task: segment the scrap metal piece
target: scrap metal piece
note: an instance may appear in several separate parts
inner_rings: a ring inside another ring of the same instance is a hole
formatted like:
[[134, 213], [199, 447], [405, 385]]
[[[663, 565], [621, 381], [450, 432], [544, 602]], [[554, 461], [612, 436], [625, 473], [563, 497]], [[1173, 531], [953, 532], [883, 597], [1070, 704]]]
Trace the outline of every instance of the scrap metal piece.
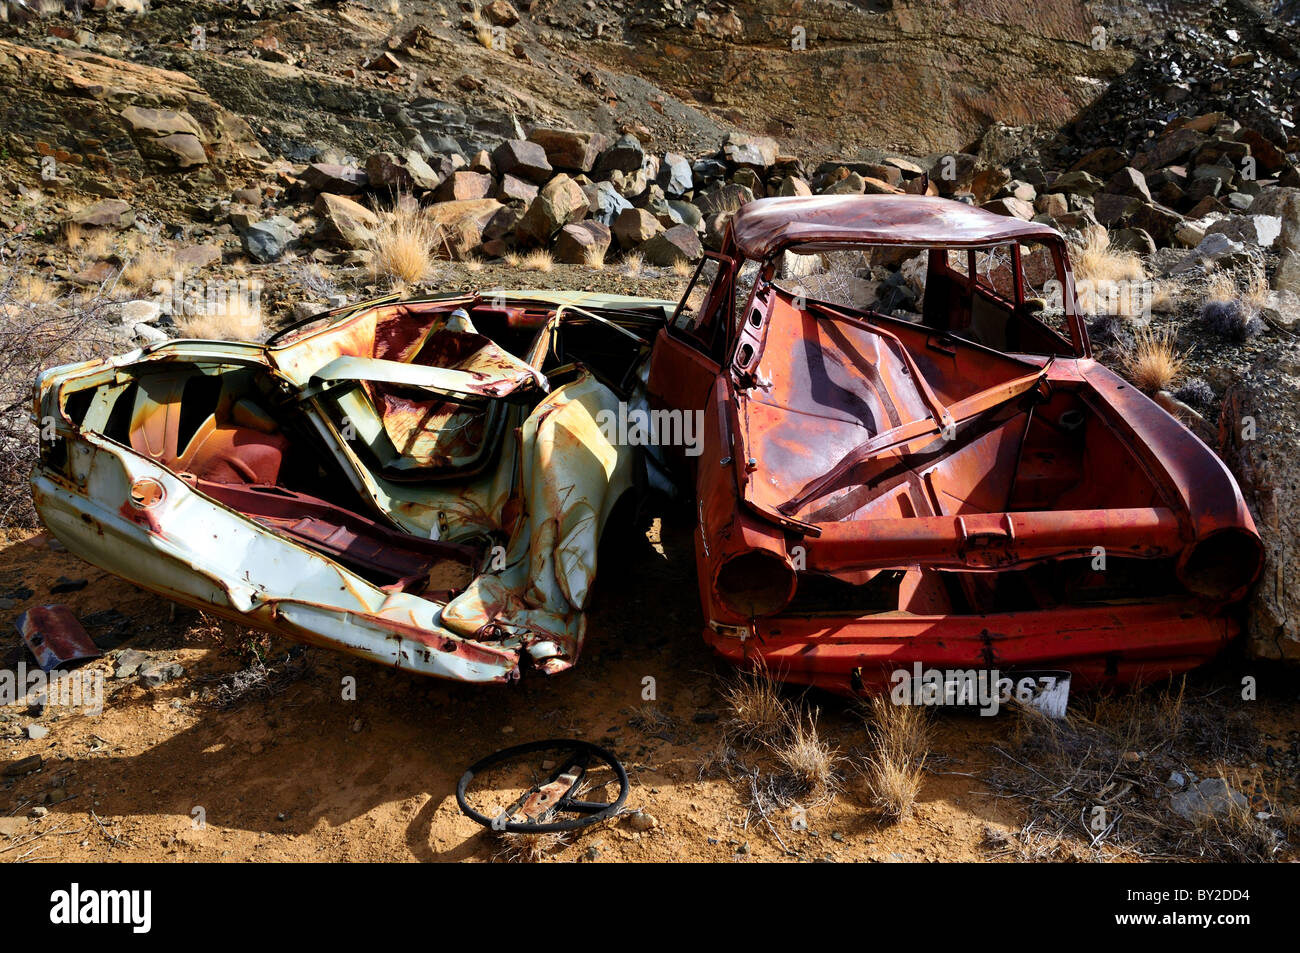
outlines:
[[64, 604], [37, 606], [21, 614], [15, 621], [15, 625], [42, 670], [48, 672], [68, 664], [102, 657], [102, 653], [73, 614]]

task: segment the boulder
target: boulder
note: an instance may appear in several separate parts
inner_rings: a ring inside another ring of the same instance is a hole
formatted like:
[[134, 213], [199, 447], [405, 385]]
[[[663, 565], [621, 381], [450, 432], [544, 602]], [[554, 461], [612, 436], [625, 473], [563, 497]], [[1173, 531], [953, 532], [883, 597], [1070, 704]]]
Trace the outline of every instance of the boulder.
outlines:
[[434, 193], [435, 200], [439, 202], [475, 200], [488, 197], [493, 189], [493, 181], [490, 175], [466, 171], [456, 171], [449, 175]]
[[1273, 286], [1277, 291], [1288, 291], [1300, 295], [1300, 250], [1287, 249], [1282, 253], [1275, 274]]
[[1128, 156], [1113, 146], [1104, 146], [1093, 150], [1082, 157], [1072, 165], [1070, 171], [1079, 171], [1086, 172], [1098, 178], [1107, 178], [1128, 164]]
[[1129, 222], [1131, 226], [1143, 229], [1160, 245], [1170, 244], [1176, 227], [1183, 221], [1183, 217], [1171, 209], [1156, 203], [1141, 203], [1130, 215]]
[[632, 208], [632, 204], [624, 198], [610, 182], [600, 182], [583, 188], [588, 198], [589, 214], [592, 219], [611, 227], [619, 214], [628, 209]]
[[186, 133], [176, 133], [171, 135], [139, 143], [141, 154], [165, 164], [172, 165], [184, 169], [205, 165], [209, 159], [199, 137]]
[[292, 221], [282, 215], [252, 223], [244, 231], [241, 237], [244, 251], [257, 261], [263, 263], [268, 263], [279, 259], [288, 248], [298, 237], [298, 230]]
[[1280, 250], [1300, 251], [1300, 189], [1292, 188], [1272, 188], [1262, 191], [1255, 199], [1250, 208], [1252, 214], [1277, 216], [1280, 220], [1280, 229], [1276, 244]]
[[727, 162], [734, 166], [747, 166], [753, 168], [766, 169], [775, 163], [778, 149], [777, 143], [769, 137], [755, 136], [733, 131], [723, 140], [722, 153]]
[[641, 245], [639, 249], [646, 262], [658, 266], [671, 266], [680, 262], [691, 262], [699, 259], [704, 252], [698, 232], [686, 225], [676, 225], [655, 235]]
[[521, 239], [544, 243], [565, 225], [578, 221], [586, 216], [588, 208], [587, 197], [579, 185], [566, 174], [560, 173], [543, 186], [537, 197], [531, 204], [517, 226], [516, 234]]
[[366, 160], [365, 169], [370, 188], [393, 192], [420, 193], [436, 189], [442, 179], [416, 151], [408, 151], [401, 157], [389, 152], [376, 153]]
[[518, 23], [520, 19], [520, 15], [514, 6], [506, 0], [492, 0], [482, 8], [482, 13], [494, 25], [506, 27], [512, 26]]
[[608, 145], [608, 139], [600, 133], [543, 127], [536, 127], [529, 132], [528, 139], [542, 147], [548, 162], [553, 168], [566, 171], [587, 173], [592, 171], [602, 152]]
[[135, 210], [126, 202], [119, 199], [105, 199], [75, 213], [69, 218], [69, 222], [83, 226], [122, 229], [129, 227], [135, 220]]
[[832, 195], [862, 195], [865, 190], [864, 178], [856, 172], [849, 173], [823, 189], [823, 194]]
[[691, 163], [682, 155], [668, 151], [663, 157], [657, 182], [666, 194], [674, 196], [681, 196], [693, 188], [693, 177]]
[[315, 211], [322, 217], [319, 232], [322, 238], [338, 240], [348, 248], [364, 248], [371, 238], [372, 232], [380, 223], [375, 213], [352, 199], [330, 193], [320, 193], [314, 205]]
[[1164, 132], [1147, 150], [1138, 154], [1133, 161], [1133, 166], [1140, 171], [1148, 172], [1171, 165], [1191, 155], [1207, 138], [1205, 134], [1187, 126]]
[[793, 175], [785, 178], [781, 183], [778, 189], [778, 195], [783, 196], [808, 196], [812, 195], [812, 191], [809, 185], [805, 180], [798, 176]]
[[348, 195], [361, 191], [368, 185], [368, 178], [365, 171], [354, 167], [330, 163], [314, 163], [307, 166], [301, 177], [302, 182], [312, 191]]
[[699, 231], [703, 228], [703, 215], [699, 208], [692, 203], [682, 200], [669, 199], [667, 204], [676, 214], [679, 221]]
[[645, 151], [637, 137], [629, 133], [623, 135], [611, 146], [600, 154], [596, 168], [599, 173], [610, 173], [615, 171], [632, 172], [642, 169], [645, 159]]
[[624, 172], [616, 169], [609, 174], [609, 182], [621, 196], [627, 199], [633, 199], [645, 193], [650, 181], [649, 177], [644, 169], [638, 169], [632, 172]]
[[610, 227], [595, 221], [589, 220], [566, 225], [560, 229], [553, 252], [556, 262], [571, 264], [585, 264], [602, 260], [611, 242], [612, 237]]
[[445, 236], [449, 236], [449, 241], [463, 250], [473, 249], [483, 241], [486, 233], [495, 226], [500, 227], [499, 217], [506, 207], [494, 199], [482, 198], [467, 200], [455, 200], [433, 204], [425, 207], [424, 213], [432, 226]]
[[982, 208], [1004, 216], [1012, 217], [1028, 221], [1034, 217], [1034, 209], [1030, 203], [1011, 196], [996, 199], [984, 204]]
[[1206, 235], [1221, 234], [1225, 235], [1234, 241], [1265, 248], [1271, 248], [1279, 238], [1282, 226], [1282, 219], [1276, 216], [1264, 215], [1230, 215], [1212, 223], [1206, 230]]
[[1076, 171], [1065, 173], [1057, 177], [1048, 185], [1046, 190], [1051, 192], [1090, 196], [1101, 190], [1103, 183], [1097, 178], [1086, 172]]
[[1125, 166], [1113, 174], [1107, 181], [1104, 188], [1105, 193], [1116, 194], [1136, 198], [1150, 203], [1153, 199], [1143, 173], [1129, 166]]
[[1234, 790], [1222, 778], [1208, 778], [1185, 790], [1172, 795], [1170, 805], [1172, 811], [1188, 821], [1199, 822], [1214, 818], [1225, 818], [1235, 812], [1240, 813], [1250, 811], [1250, 801], [1242, 794]]
[[499, 200], [506, 203], [517, 201], [527, 205], [535, 199], [539, 191], [539, 186], [510, 174], [504, 174], [494, 196]]
[[1096, 194], [1094, 201], [1094, 215], [1099, 223], [1109, 228], [1119, 225], [1142, 201], [1134, 196], [1105, 192]]
[[519, 139], [503, 141], [493, 152], [493, 161], [499, 173], [512, 175], [540, 184], [550, 179], [554, 171], [547, 158], [546, 152], [542, 145], [528, 140]]
[[636, 248], [663, 230], [664, 226], [646, 209], [630, 208], [623, 211], [614, 222], [612, 229], [614, 237], [618, 240], [620, 247], [624, 249]]
[[1041, 195], [1036, 199], [1035, 206], [1036, 211], [1053, 218], [1066, 214], [1069, 210], [1068, 199], [1064, 194], [1052, 192]]

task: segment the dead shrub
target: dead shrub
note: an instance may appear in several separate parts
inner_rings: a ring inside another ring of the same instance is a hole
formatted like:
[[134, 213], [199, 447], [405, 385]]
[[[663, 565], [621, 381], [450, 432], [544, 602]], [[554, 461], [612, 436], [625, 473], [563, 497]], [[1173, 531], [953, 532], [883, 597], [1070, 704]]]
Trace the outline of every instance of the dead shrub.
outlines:
[[0, 527], [30, 527], [37, 524], [28, 481], [39, 447], [39, 435], [28, 418], [32, 396], [32, 385], [39, 372], [53, 366], [101, 357], [115, 349], [102, 311], [111, 303], [101, 292], [89, 292], [76, 308], [63, 306], [50, 282], [26, 269], [21, 253], [14, 269], [0, 269]]
[[1200, 315], [1202, 325], [1213, 334], [1237, 343], [1243, 343], [1263, 332], [1265, 326], [1259, 315], [1268, 293], [1267, 285], [1259, 275], [1252, 274], [1245, 289], [1240, 289], [1231, 274], [1221, 272], [1213, 275], [1207, 282], [1205, 296]]

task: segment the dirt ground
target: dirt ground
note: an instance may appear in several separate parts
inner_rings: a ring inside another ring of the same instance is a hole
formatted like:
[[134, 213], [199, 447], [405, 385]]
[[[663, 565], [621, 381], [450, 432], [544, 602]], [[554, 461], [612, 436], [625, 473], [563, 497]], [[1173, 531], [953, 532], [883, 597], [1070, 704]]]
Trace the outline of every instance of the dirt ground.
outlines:
[[[863, 779], [854, 765], [868, 739], [857, 706], [822, 696], [808, 700], [820, 707], [820, 729], [842, 754], [840, 791], [831, 802], [807, 808], [807, 830], [794, 830], [793, 813], [747, 823], [743, 784], [700, 768], [719, 744], [728, 714], [719, 687], [725, 675], [699, 637], [689, 516], [666, 505], [640, 547], [603, 555], [583, 656], [573, 670], [553, 678], [527, 675], [514, 688], [478, 688], [423, 679], [316, 649], [304, 650], [305, 674], [274, 695], [250, 697], [231, 710], [206, 703], [214, 677], [241, 669], [238, 633], [123, 582], [73, 557], [47, 535], [12, 531], [0, 546], [0, 587], [12, 613], [46, 602], [66, 603], [102, 644], [120, 646], [89, 666], [106, 672], [103, 714], [47, 708], [39, 716], [15, 707], [0, 711], [0, 765], [39, 753], [44, 768], [22, 777], [0, 777], [0, 861], [498, 861], [506, 858], [502, 836], [481, 828], [460, 813], [453, 793], [467, 765], [501, 747], [557, 735], [595, 740], [622, 757], [632, 782], [627, 806], [654, 816], [656, 827], [638, 832], [625, 816], [572, 836], [545, 855], [552, 861], [965, 861], [1025, 857], [1026, 805], [984, 780], [1018, 733], [1015, 717], [937, 716], [927, 775], [913, 816], [888, 825], [872, 809]], [[115, 654], [127, 647], [184, 666], [184, 675], [156, 689], [112, 676]], [[1252, 712], [1266, 739], [1295, 753], [1300, 717], [1287, 697], [1264, 698]], [[1053, 859], [1127, 859], [1123, 851], [1092, 850], [1081, 832], [1053, 844]], [[49, 593], [60, 580], [87, 583], [75, 592]], [[645, 676], [654, 677], [656, 701], [642, 700]], [[356, 699], [343, 700], [345, 677], [355, 676]], [[27, 738], [30, 723], [49, 728], [41, 741]], [[284, 658], [289, 644], [276, 641], [269, 660]]]

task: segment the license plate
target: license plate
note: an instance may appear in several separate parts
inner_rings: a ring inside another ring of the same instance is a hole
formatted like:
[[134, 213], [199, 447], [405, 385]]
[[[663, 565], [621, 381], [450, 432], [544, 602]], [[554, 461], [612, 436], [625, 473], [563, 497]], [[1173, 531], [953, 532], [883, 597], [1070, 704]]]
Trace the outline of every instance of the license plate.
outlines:
[[1001, 673], [998, 683], [998, 695], [1000, 703], [1004, 705], [1014, 702], [1034, 709], [1053, 719], [1065, 719], [1068, 702], [1071, 676], [1067, 671], [1032, 671], [1030, 672]]

